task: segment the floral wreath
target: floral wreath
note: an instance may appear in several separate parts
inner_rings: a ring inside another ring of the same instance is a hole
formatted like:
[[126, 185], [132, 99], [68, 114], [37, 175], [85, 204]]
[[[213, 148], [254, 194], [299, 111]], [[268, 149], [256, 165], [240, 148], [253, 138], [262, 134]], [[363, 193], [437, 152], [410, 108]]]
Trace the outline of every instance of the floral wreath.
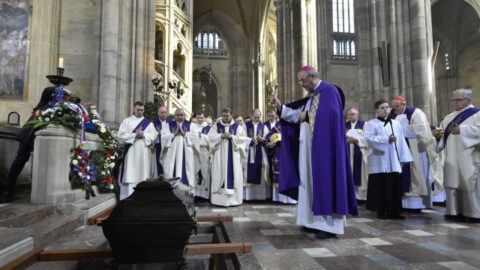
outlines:
[[[81, 188], [86, 191], [86, 199], [89, 199], [90, 195], [95, 196], [91, 185], [95, 182], [101, 192], [114, 192], [117, 187], [116, 175], [119, 167], [119, 159], [118, 144], [111, 130], [100, 120], [100, 116], [96, 110], [92, 103], [74, 104], [64, 100], [63, 91], [57, 91], [57, 95], [53, 99], [51, 103], [52, 107], [45, 110], [36, 110], [32, 111], [33, 119], [26, 124], [26, 128], [32, 128], [35, 130], [45, 127], [50, 124], [61, 125], [76, 131], [81, 128], [81, 142], [75, 149], [74, 153], [71, 157], [70, 166], [71, 168], [70, 179], [74, 185]], [[102, 141], [101, 146], [98, 150], [91, 151], [83, 150], [85, 129], [98, 134]]]

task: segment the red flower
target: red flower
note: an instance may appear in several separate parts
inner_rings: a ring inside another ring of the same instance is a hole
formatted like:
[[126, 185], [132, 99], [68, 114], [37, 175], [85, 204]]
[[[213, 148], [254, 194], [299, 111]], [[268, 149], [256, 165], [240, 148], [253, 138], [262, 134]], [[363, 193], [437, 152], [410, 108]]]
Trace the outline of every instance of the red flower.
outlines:
[[76, 154], [79, 155], [82, 153], [82, 150], [79, 146], [76, 150]]
[[112, 178], [109, 177], [111, 176], [105, 176], [104, 178], [104, 182], [108, 182], [107, 183], [111, 181], [113, 182], [115, 180]]
[[87, 106], [91, 106], [94, 104], [91, 102], [84, 102], [84, 105]]
[[112, 153], [110, 151], [106, 153], [106, 157], [110, 158], [112, 155]]
[[116, 182], [117, 181], [113, 178], [111, 178], [112, 183], [115, 184]]

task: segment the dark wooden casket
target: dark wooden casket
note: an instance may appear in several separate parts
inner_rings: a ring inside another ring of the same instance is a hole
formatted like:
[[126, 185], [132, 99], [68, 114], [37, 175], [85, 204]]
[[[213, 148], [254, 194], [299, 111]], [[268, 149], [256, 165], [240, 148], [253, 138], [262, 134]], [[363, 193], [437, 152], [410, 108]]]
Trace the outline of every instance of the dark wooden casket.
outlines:
[[104, 235], [109, 242], [114, 254], [114, 260], [118, 263], [138, 263], [183, 262], [185, 246], [196, 224], [194, 200], [193, 194], [178, 188], [173, 188], [171, 184], [164, 180], [144, 181], [137, 185], [133, 194], [124, 200], [119, 202], [108, 218], [101, 223]]

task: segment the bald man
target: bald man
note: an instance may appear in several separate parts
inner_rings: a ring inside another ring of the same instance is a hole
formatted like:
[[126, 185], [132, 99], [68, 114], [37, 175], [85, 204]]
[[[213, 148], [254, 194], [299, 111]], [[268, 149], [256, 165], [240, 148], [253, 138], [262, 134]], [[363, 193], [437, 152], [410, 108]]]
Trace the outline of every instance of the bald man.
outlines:
[[168, 113], [166, 105], [161, 105], [158, 107], [157, 114], [158, 118], [153, 121], [153, 124], [158, 134], [157, 138], [155, 142], [155, 146], [152, 150], [152, 177], [155, 178], [163, 174], [163, 168], [160, 162], [160, 157], [163, 148], [161, 142], [161, 135], [165, 133], [169, 128], [169, 123], [173, 121], [171, 118], [168, 118]]
[[177, 185], [194, 193], [195, 189], [195, 165], [193, 147], [194, 136], [199, 136], [194, 132], [190, 132], [191, 122], [185, 120], [185, 112], [181, 107], [175, 110], [174, 121], [170, 122], [168, 130], [162, 136], [162, 143], [164, 146], [161, 159], [165, 178], [177, 180]]

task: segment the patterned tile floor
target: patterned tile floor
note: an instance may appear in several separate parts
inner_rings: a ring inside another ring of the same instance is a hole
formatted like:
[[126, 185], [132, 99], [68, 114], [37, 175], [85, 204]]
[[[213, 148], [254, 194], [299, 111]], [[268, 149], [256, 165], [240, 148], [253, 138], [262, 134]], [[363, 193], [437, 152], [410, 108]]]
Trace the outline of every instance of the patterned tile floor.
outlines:
[[235, 239], [252, 243], [252, 254], [258, 268], [265, 269], [379, 269], [480, 269], [480, 224], [470, 223], [458, 223], [446, 220], [443, 218], [444, 208], [438, 207], [418, 213], [405, 213], [406, 220], [377, 220], [375, 214], [368, 211], [361, 205], [359, 217], [348, 217], [345, 233], [336, 239], [320, 240], [315, 239], [314, 234], [303, 232], [300, 226], [295, 225], [296, 206], [268, 203], [245, 203], [241, 206], [225, 208], [213, 206], [206, 202], [198, 203], [197, 215], [212, 215], [227, 214], [235, 218], [230, 225], [239, 232]]

